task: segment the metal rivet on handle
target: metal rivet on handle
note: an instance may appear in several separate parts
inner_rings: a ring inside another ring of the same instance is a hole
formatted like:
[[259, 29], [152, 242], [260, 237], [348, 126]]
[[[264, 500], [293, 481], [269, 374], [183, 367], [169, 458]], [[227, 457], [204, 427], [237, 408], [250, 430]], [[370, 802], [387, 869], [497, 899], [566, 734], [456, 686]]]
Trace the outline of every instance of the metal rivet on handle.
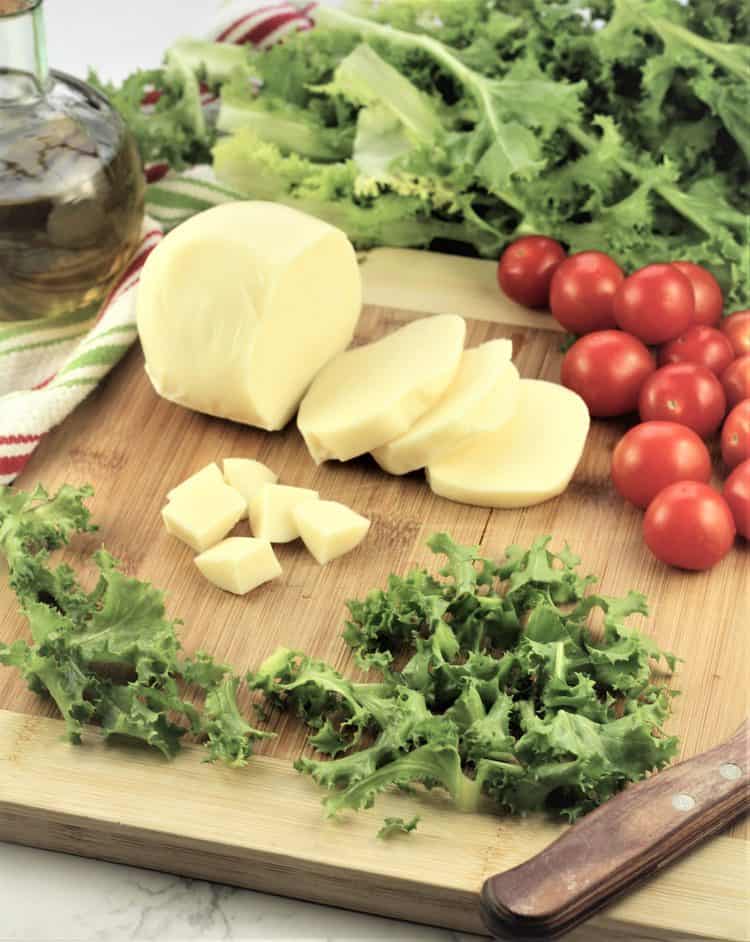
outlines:
[[724, 763], [719, 768], [719, 772], [722, 778], [731, 781], [739, 779], [742, 774], [741, 768], [735, 764], [731, 763]]
[[686, 794], [679, 794], [672, 797], [672, 804], [673, 808], [678, 811], [690, 811], [695, 807], [696, 803], [692, 797]]

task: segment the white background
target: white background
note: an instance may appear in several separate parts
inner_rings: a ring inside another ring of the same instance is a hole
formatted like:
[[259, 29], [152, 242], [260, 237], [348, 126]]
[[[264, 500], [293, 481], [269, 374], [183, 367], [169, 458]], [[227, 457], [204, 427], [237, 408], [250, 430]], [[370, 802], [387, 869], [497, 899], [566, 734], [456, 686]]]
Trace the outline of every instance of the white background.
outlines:
[[175, 39], [185, 35], [200, 36], [206, 33], [215, 19], [215, 11], [221, 6], [216, 0], [45, 0], [44, 4], [50, 67], [85, 77], [89, 66], [94, 66], [103, 78], [120, 80], [136, 68], [158, 67], [165, 50]]
[[[456, 942], [460, 937], [452, 933], [312, 905], [89, 860], [0, 844], [0, 940], [32, 942], [152, 940], [276, 939], [291, 940], [396, 940], [402, 942]], [[92, 65], [104, 79], [121, 79], [136, 67], [157, 67], [165, 48], [181, 35], [202, 35], [213, 21], [217, 7], [215, 0], [49, 0], [45, 3], [50, 66], [84, 77]]]

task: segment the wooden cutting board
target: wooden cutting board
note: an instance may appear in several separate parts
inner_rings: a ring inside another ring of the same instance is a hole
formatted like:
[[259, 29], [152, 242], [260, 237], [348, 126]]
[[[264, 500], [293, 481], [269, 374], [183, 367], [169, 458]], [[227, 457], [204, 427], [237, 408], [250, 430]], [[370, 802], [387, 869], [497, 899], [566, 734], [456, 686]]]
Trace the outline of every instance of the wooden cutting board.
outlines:
[[[421, 475], [388, 477], [369, 459], [315, 468], [295, 428], [270, 434], [189, 412], [156, 397], [143, 372], [141, 351], [135, 348], [82, 407], [42, 443], [17, 486], [91, 482], [97, 491], [90, 504], [101, 531], [77, 540], [65, 557], [79, 568], [101, 543], [122, 560], [128, 572], [166, 589], [169, 613], [184, 620], [180, 633], [186, 651], [204, 648], [242, 670], [255, 667], [279, 644], [303, 649], [354, 675], [350, 655], [341, 638], [346, 601], [384, 583], [389, 573], [432, 562], [424, 541], [435, 530], [447, 530], [460, 542], [481, 544], [486, 555], [501, 554], [505, 546], [552, 533], [555, 547], [567, 539], [608, 595], [637, 588], [647, 593], [653, 614], [640, 625], [685, 660], [673, 682], [681, 691], [669, 729], [681, 736], [684, 757], [706, 749], [730, 735], [747, 713], [748, 548], [740, 545], [711, 573], [689, 574], [668, 569], [651, 558], [641, 539], [641, 514], [618, 498], [609, 481], [609, 453], [625, 426], [595, 421], [582, 461], [565, 495], [527, 511], [496, 511], [460, 505], [433, 496]], [[484, 877], [528, 859], [562, 829], [536, 816], [521, 820], [487, 814], [461, 815], [436, 793], [418, 800], [387, 795], [372, 810], [330, 823], [322, 818], [320, 789], [290, 767], [305, 747], [305, 732], [293, 716], [276, 716], [271, 723], [279, 738], [262, 745], [245, 771], [206, 766], [201, 748], [189, 748], [172, 764], [136, 748], [106, 747], [93, 731], [81, 748], [65, 744], [51, 708], [26, 690], [11, 670], [0, 672], [0, 838], [200, 877], [468, 931], [482, 931], [477, 902]], [[165, 534], [159, 515], [167, 490], [210, 461], [248, 455], [270, 464], [284, 483], [312, 487], [372, 518], [371, 534], [358, 550], [321, 569], [298, 542], [277, 548], [284, 576], [243, 598], [223, 594], [198, 577], [188, 548]], [[368, 342], [423, 312], [458, 312], [470, 319], [467, 344], [510, 336], [521, 375], [558, 380], [561, 336], [548, 316], [528, 312], [498, 295], [491, 263], [397, 250], [378, 250], [363, 259], [367, 303], [356, 338]], [[599, 916], [573, 939], [617, 939], [748, 939], [748, 825], [740, 823]], [[374, 837], [384, 814], [423, 816], [416, 834], [382, 843]], [[0, 587], [0, 639], [26, 636], [9, 589]]]

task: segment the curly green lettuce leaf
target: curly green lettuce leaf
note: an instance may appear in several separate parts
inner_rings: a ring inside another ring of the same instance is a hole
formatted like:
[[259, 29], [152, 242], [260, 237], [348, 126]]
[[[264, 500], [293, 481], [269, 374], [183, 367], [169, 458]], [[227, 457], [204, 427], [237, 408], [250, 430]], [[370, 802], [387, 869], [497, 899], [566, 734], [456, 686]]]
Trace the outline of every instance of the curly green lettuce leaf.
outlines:
[[[470, 201], [462, 201], [458, 194], [446, 189], [441, 181], [404, 173], [390, 176], [382, 182], [362, 174], [354, 161], [317, 163], [296, 154], [284, 155], [276, 145], [259, 137], [246, 128], [219, 140], [213, 149], [214, 169], [220, 182], [247, 198], [262, 199], [284, 203], [316, 216], [344, 230], [358, 247], [367, 248], [375, 245], [426, 246], [439, 239], [466, 242], [486, 246], [497, 245], [499, 236], [491, 227], [473, 219], [468, 211]], [[444, 214], [452, 208], [453, 219], [432, 214], [438, 210]]]
[[238, 79], [249, 82], [257, 76], [246, 46], [183, 37], [174, 42], [165, 55], [167, 70], [177, 62], [185, 75], [192, 75], [212, 88], [219, 88], [231, 80]]
[[315, 91], [333, 96], [339, 95], [357, 107], [379, 105], [388, 110], [403, 128], [410, 140], [430, 142], [443, 131], [443, 127], [435, 105], [401, 73], [387, 62], [373, 49], [365, 43], [361, 43], [338, 64], [331, 82], [317, 87]]
[[[29, 626], [32, 641], [19, 640], [10, 645], [0, 644], [0, 663], [17, 669], [34, 692], [52, 698], [65, 722], [69, 741], [80, 744], [86, 723], [97, 723], [104, 736], [140, 741], [171, 758], [187, 733], [206, 742], [210, 757], [238, 767], [247, 761], [254, 740], [270, 735], [253, 728], [243, 720], [235, 700], [238, 684], [227, 665], [217, 663], [204, 652], [182, 660], [175, 622], [166, 618], [163, 593], [150, 584], [124, 574], [115, 559], [102, 549], [92, 557], [99, 571], [99, 580], [91, 592], [85, 592], [71, 566], [50, 566], [49, 553], [67, 544], [75, 534], [94, 530], [85, 501], [92, 489], [64, 487], [51, 497], [40, 487], [31, 494], [10, 488], [0, 489], [0, 551], [7, 561], [10, 581]], [[189, 702], [183, 689], [195, 686], [207, 692], [202, 711]]]
[[0, 644], [0, 664], [14, 668], [19, 671], [31, 690], [38, 695], [51, 697], [65, 722], [67, 738], [76, 745], [81, 742], [85, 724], [91, 721], [95, 711], [89, 697], [92, 691], [98, 688], [98, 683], [78, 660], [61, 650], [50, 650], [44, 655], [35, 647], [22, 640], [17, 640], [10, 645]]
[[90, 512], [83, 502], [94, 493], [90, 486], [75, 488], [66, 484], [51, 498], [40, 484], [31, 494], [6, 486], [0, 486], [0, 551], [7, 561], [14, 589], [30, 598], [35, 597], [32, 586], [25, 587], [26, 580], [32, 580], [51, 552], [66, 545], [74, 533], [95, 531], [96, 527], [91, 523]]
[[276, 145], [283, 154], [295, 153], [307, 158], [323, 161], [333, 161], [345, 159], [351, 154], [355, 130], [349, 125], [326, 125], [321, 114], [274, 96], [265, 91], [261, 94], [245, 74], [237, 74], [222, 86], [219, 110], [216, 125], [218, 131], [230, 133], [246, 127], [260, 139]]
[[[197, 79], [175, 66], [170, 72], [164, 69], [140, 70], [130, 75], [119, 86], [101, 79], [95, 71], [89, 70], [88, 81], [106, 96], [119, 113], [134, 135], [143, 163], [167, 162], [173, 169], [181, 169], [208, 160], [213, 134], [207, 126], [201, 106]], [[144, 109], [143, 102], [152, 99], [153, 103]]]
[[502, 197], [512, 176], [534, 176], [542, 167], [540, 143], [568, 122], [578, 120], [582, 86], [549, 81], [531, 60], [519, 61], [507, 76], [500, 79], [489, 78], [466, 66], [452, 49], [440, 40], [424, 33], [411, 33], [336, 9], [319, 8], [314, 15], [323, 27], [352, 31], [365, 39], [380, 39], [390, 46], [422, 51], [430, 56], [460, 84], [473, 99], [478, 114], [473, 132], [456, 139], [453, 158], [472, 168], [478, 179], [491, 192]]
[[410, 573], [404, 578], [391, 574], [386, 590], [373, 590], [362, 600], [350, 600], [347, 604], [350, 616], [343, 635], [344, 639], [353, 649], [358, 662], [361, 666], [386, 668], [391, 661], [393, 653], [407, 643], [425, 627], [433, 627], [442, 620], [450, 602], [443, 597], [443, 588], [434, 578], [424, 571], [417, 570]]
[[750, 122], [746, 116], [750, 99], [750, 47], [735, 41], [730, 43], [709, 39], [688, 28], [689, 10], [666, 0], [615, 0], [614, 11], [606, 27], [597, 35], [595, 43], [607, 59], [616, 61], [633, 57], [631, 47], [640, 48], [640, 35], [654, 35], [661, 44], [661, 53], [649, 58], [643, 66], [642, 79], [643, 98], [640, 106], [646, 120], [655, 126], [660, 123], [668, 93], [678, 79], [685, 80], [693, 93], [711, 108], [750, 159]]
[[[380, 691], [362, 705], [367, 710], [373, 723], [379, 730], [372, 745], [329, 760], [318, 760], [303, 757], [294, 764], [297, 769], [310, 775], [319, 784], [329, 789], [341, 787], [348, 788], [355, 783], [371, 776], [380, 768], [401, 756], [431, 717], [421, 692], [399, 687], [391, 690], [384, 697]], [[314, 737], [309, 741], [314, 745]], [[373, 698], [380, 702], [374, 703]]]
[[[171, 758], [179, 751], [181, 738], [189, 731], [190, 726], [173, 722], [169, 715], [170, 711], [186, 712], [184, 702], [172, 691], [139, 683], [119, 684], [104, 682], [101, 687], [100, 693], [95, 702], [95, 712], [105, 738], [120, 737], [141, 742], [159, 751], [167, 758]], [[192, 718], [188, 712], [188, 721]]]
[[252, 755], [254, 742], [263, 739], [272, 738], [275, 734], [252, 727], [243, 717], [237, 704], [237, 694], [240, 684], [239, 677], [230, 677], [207, 691], [202, 720], [202, 730], [206, 736], [210, 762], [219, 760], [231, 767], [244, 767]]
[[124, 575], [117, 567], [117, 561], [103, 550], [95, 554], [94, 559], [100, 571], [99, 581], [89, 597], [89, 610], [86, 619], [78, 619], [69, 629], [52, 633], [51, 640], [64, 635], [65, 644], [87, 663], [122, 664], [132, 667], [140, 680], [149, 680], [173, 670], [180, 646], [175, 629], [176, 623], [166, 619], [163, 593], [147, 583]]
[[407, 821], [400, 817], [386, 817], [381, 827], [376, 834], [377, 838], [386, 840], [391, 838], [398, 834], [407, 834], [415, 831], [421, 819], [418, 814]]
[[479, 779], [469, 778], [462, 770], [455, 731], [451, 724], [442, 721], [432, 722], [432, 727], [424, 738], [428, 740], [410, 751], [364, 775], [356, 777], [350, 785], [329, 795], [323, 802], [327, 816], [334, 817], [343, 810], [359, 810], [372, 807], [377, 795], [394, 786], [405, 788], [420, 784], [429, 789], [438, 787], [448, 792], [462, 811], [478, 810], [481, 793], [481, 783]]

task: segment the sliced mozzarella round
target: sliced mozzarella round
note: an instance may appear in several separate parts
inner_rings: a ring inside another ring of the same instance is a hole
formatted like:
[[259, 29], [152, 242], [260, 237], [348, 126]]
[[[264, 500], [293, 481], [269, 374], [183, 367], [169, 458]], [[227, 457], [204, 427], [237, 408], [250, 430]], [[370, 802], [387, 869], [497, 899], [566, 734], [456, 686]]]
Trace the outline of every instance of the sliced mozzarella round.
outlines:
[[430, 464], [427, 469], [428, 482], [434, 493], [459, 502], [498, 508], [515, 508], [535, 505], [558, 495], [566, 489], [582, 455], [590, 423], [588, 409], [580, 396], [563, 386], [545, 381], [524, 379], [520, 381], [518, 408], [513, 418], [496, 431], [477, 434], [450, 453]]
[[389, 473], [399, 475], [421, 468], [458, 445], [472, 434], [499, 427], [512, 417], [517, 404], [519, 374], [511, 362], [512, 344], [510, 340], [498, 339], [464, 351], [454, 380], [438, 402], [415, 422], [406, 433], [373, 451], [373, 456], [380, 466]]
[[349, 350], [330, 361], [317, 375], [301, 404], [298, 415], [298, 425], [312, 456], [317, 463], [330, 459], [347, 460], [373, 450], [403, 433], [440, 398], [453, 380], [459, 365], [466, 329], [465, 321], [455, 314], [426, 317], [409, 323], [376, 342]]

